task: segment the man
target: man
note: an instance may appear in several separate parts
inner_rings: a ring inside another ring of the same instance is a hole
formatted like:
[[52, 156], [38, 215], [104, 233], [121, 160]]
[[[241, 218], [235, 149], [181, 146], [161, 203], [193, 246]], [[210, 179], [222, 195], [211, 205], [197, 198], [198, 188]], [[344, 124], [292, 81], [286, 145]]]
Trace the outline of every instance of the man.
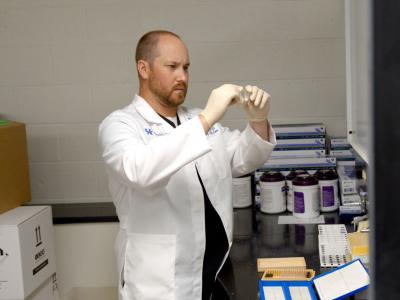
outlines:
[[[130, 105], [109, 115], [99, 126], [99, 138], [110, 181], [110, 191], [115, 204], [120, 223], [120, 229], [116, 242], [117, 262], [119, 274], [119, 300], [174, 299], [178, 300], [211, 299], [216, 277], [229, 252], [232, 241], [232, 176], [239, 176], [252, 172], [266, 161], [275, 143], [275, 136], [267, 120], [269, 108], [269, 95], [258, 87], [247, 86], [248, 99], [241, 98], [242, 87], [227, 83], [212, 91], [204, 110], [188, 109], [182, 106], [187, 92], [189, 61], [188, 50], [177, 34], [165, 31], [154, 31], [146, 34], [139, 40], [136, 51], [137, 70], [140, 83], [139, 93]], [[250, 121], [243, 133], [228, 130], [217, 123], [231, 104], [241, 101]]]

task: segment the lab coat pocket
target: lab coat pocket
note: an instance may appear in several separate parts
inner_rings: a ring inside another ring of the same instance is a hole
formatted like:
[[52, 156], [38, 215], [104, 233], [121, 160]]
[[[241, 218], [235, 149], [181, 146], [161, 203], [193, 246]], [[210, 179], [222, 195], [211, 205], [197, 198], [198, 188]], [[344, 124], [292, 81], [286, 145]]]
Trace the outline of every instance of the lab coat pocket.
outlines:
[[126, 300], [138, 299], [142, 300], [175, 299], [175, 278], [176, 236], [174, 235], [144, 234], [131, 233], [128, 236], [127, 246], [125, 254], [124, 277], [125, 284], [123, 288], [125, 290]]

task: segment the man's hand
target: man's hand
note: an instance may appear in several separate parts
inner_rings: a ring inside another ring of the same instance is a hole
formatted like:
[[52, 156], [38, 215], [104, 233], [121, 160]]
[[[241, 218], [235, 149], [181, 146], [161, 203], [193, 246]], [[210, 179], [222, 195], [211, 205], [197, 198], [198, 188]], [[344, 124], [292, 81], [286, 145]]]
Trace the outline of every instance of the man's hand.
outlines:
[[270, 108], [270, 96], [267, 92], [255, 86], [248, 85], [244, 88], [246, 93], [240, 92], [246, 95], [245, 99], [242, 99], [241, 103], [245, 111], [249, 121], [256, 122], [263, 121], [267, 119]]
[[223, 117], [229, 106], [239, 100], [239, 94], [241, 87], [237, 85], [229, 84], [225, 84], [213, 90], [210, 95], [206, 106], [202, 112], [200, 113], [200, 117], [204, 119], [207, 123], [208, 127], [210, 128]]

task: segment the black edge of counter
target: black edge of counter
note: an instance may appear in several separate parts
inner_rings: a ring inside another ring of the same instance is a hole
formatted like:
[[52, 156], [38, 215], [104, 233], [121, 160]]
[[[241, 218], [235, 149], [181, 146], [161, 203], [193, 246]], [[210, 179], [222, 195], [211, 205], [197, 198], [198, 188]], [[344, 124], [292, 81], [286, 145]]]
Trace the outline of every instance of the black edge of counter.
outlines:
[[26, 204], [29, 205], [48, 205], [52, 207], [53, 224], [62, 224], [85, 223], [108, 222], [119, 222], [116, 212], [114, 204], [111, 202], [100, 202], [98, 203], [76, 203], [54, 204]]

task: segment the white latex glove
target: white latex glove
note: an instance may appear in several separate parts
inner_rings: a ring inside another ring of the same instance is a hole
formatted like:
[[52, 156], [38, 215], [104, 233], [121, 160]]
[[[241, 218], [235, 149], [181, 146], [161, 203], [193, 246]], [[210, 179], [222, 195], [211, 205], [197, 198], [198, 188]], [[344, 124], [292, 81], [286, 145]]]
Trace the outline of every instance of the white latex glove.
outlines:
[[249, 121], [259, 122], [260, 121], [266, 120], [270, 109], [270, 95], [266, 92], [258, 87], [254, 86], [247, 85], [246, 87], [240, 89], [240, 95], [241, 95], [239, 103], [242, 105], [247, 115]]
[[202, 115], [207, 122], [210, 128], [223, 117], [229, 106], [230, 105], [238, 101], [239, 101], [239, 94], [241, 87], [237, 85], [229, 84], [225, 84], [213, 90], [210, 95], [206, 106], [200, 114]]

